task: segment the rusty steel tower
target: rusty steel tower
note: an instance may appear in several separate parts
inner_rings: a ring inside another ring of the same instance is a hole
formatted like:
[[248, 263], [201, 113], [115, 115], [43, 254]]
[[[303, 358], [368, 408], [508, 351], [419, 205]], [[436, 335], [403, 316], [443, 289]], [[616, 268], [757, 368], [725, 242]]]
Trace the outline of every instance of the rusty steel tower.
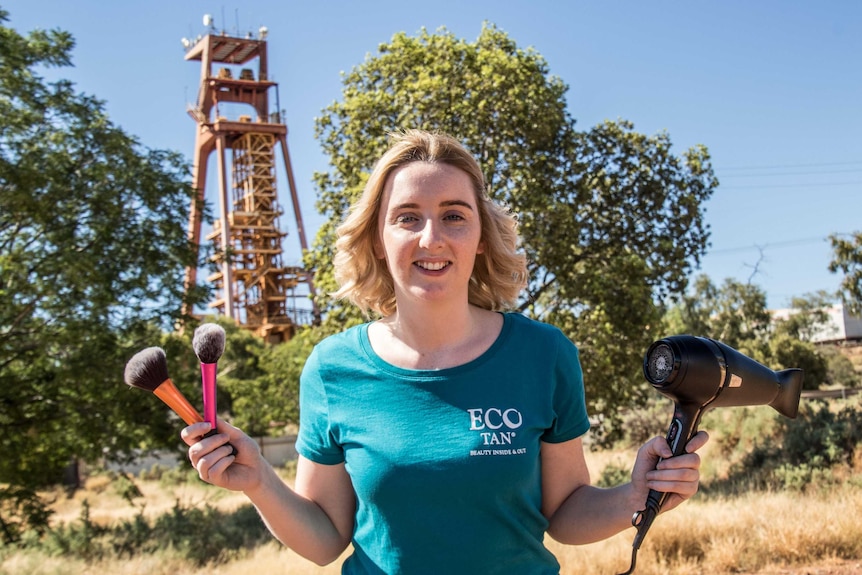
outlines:
[[[288, 235], [279, 228], [279, 218], [283, 212], [278, 202], [276, 183], [276, 148], [280, 148], [288, 183], [299, 243], [303, 253], [308, 247], [287, 142], [287, 128], [278, 109], [278, 86], [268, 75], [266, 29], [262, 28], [256, 36], [234, 37], [210, 28], [210, 33], [192, 42], [184, 39], [186, 61], [201, 61], [201, 75], [197, 103], [189, 105], [188, 112], [197, 124], [192, 181], [196, 194], [190, 211], [189, 238], [200, 245], [208, 162], [211, 153], [216, 152], [219, 214], [207, 238], [215, 244], [213, 263], [217, 270], [206, 279], [216, 288], [217, 299], [208, 306], [272, 343], [291, 339], [297, 325], [313, 323], [318, 318], [311, 272], [300, 266], [285, 266], [282, 261], [282, 239]], [[193, 285], [197, 278], [197, 269], [188, 268], [186, 276], [187, 285]], [[271, 108], [270, 94], [274, 91], [276, 100], [274, 112]]]

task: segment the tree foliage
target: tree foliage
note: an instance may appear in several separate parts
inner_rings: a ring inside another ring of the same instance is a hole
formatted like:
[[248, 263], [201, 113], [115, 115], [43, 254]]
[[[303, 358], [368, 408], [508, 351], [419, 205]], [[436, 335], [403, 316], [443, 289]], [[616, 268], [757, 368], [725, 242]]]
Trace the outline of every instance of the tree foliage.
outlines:
[[862, 232], [856, 232], [849, 238], [838, 235], [834, 235], [830, 237], [833, 250], [833, 258], [829, 266], [829, 270], [834, 273], [841, 271], [844, 275], [839, 292], [849, 312], [857, 316], [862, 314]]
[[310, 354], [314, 345], [323, 335], [323, 331], [302, 327], [289, 341], [275, 345], [266, 344], [262, 339], [228, 321], [221, 322], [226, 331], [227, 339], [224, 356], [219, 362], [219, 411], [228, 412], [233, 423], [252, 436], [268, 436], [298, 423], [299, 379], [305, 360]]
[[[160, 338], [158, 326], [170, 326], [178, 318], [185, 292], [182, 280], [184, 267], [197, 261], [197, 249], [189, 243], [183, 222], [192, 198], [186, 163], [176, 153], [146, 149], [107, 118], [101, 101], [79, 92], [66, 80], [48, 82], [39, 75], [41, 68], [69, 66], [73, 39], [63, 31], [35, 31], [25, 36], [4, 25], [9, 15], [0, 10], [0, 300], [0, 423], [4, 450], [15, 455], [0, 462], [0, 481], [22, 502], [36, 487], [57, 481], [70, 461], [122, 454], [142, 445], [166, 442], [176, 431], [166, 426], [166, 411], [137, 405], [138, 398], [122, 382], [123, 366], [134, 351]], [[200, 299], [200, 293], [192, 291], [191, 300]]]
[[[608, 415], [635, 396], [640, 356], [653, 337], [659, 316], [655, 301], [685, 288], [686, 278], [707, 247], [708, 228], [703, 219], [703, 204], [717, 185], [707, 150], [700, 145], [675, 156], [667, 133], [646, 137], [625, 120], [605, 122], [583, 132], [577, 131], [564, 97], [569, 87], [549, 72], [548, 64], [535, 50], [521, 48], [501, 30], [486, 24], [474, 43], [459, 39], [444, 29], [432, 34], [424, 30], [414, 37], [399, 33], [343, 78], [343, 100], [332, 103], [316, 121], [316, 132], [330, 161], [331, 171], [315, 174], [319, 195], [318, 210], [328, 218], [320, 229], [306, 263], [316, 269], [316, 283], [322, 295], [336, 290], [331, 264], [335, 230], [360, 192], [372, 167], [387, 145], [387, 132], [418, 128], [448, 132], [464, 143], [480, 161], [493, 198], [510, 206], [519, 216], [524, 249], [531, 267], [531, 279], [520, 309], [561, 326], [582, 349], [590, 402]], [[328, 314], [330, 331], [362, 320], [357, 311], [323, 297], [319, 303]]]
[[669, 309], [666, 315], [667, 326], [670, 332], [684, 333], [716, 339], [754, 357], [763, 355], [761, 348], [769, 335], [771, 317], [766, 305], [766, 293], [755, 284], [746, 284], [727, 278], [720, 288], [715, 286], [707, 276], [701, 275], [696, 278], [691, 292], [679, 298], [676, 304]]
[[718, 340], [773, 369], [800, 368], [805, 372], [803, 384], [805, 389], [816, 389], [838, 377], [845, 378], [845, 372], [830, 374], [830, 366], [843, 371], [846, 366], [838, 361], [833, 361], [811, 342], [811, 336], [828, 320], [822, 310], [829, 298], [825, 293], [819, 293], [793, 299], [792, 304], [796, 312], [785, 319], [773, 319], [766, 305], [766, 294], [759, 286], [730, 279], [725, 280], [721, 287], [716, 287], [707, 276], [698, 276], [691, 291], [667, 309], [664, 318], [665, 326], [670, 333], [684, 333]]

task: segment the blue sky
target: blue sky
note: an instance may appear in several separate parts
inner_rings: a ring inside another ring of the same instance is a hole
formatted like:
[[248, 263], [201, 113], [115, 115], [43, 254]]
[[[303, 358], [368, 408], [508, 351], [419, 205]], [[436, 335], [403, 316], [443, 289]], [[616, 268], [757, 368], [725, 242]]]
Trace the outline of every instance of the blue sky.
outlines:
[[[79, 0], [0, 0], [0, 6], [11, 14], [8, 25], [24, 33], [36, 28], [69, 30], [75, 37], [74, 66], [59, 73], [75, 82], [80, 90], [104, 100], [109, 117], [147, 147], [173, 149], [191, 158], [196, 127], [185, 106], [196, 99], [200, 64], [186, 61], [180, 39], [204, 33], [202, 15], [212, 14], [217, 29], [244, 34], [265, 25], [269, 30], [269, 62], [289, 128], [288, 142], [307, 232], [312, 238], [322, 219], [316, 212], [312, 173], [328, 169], [312, 130], [314, 119], [326, 105], [341, 98], [341, 73], [358, 65], [397, 32], [445, 27], [459, 37], [475, 41], [485, 20], [498, 26], [522, 47], [532, 47], [546, 59], [551, 73], [567, 83], [569, 111], [583, 130], [607, 119], [628, 119], [644, 134], [667, 130], [677, 154], [698, 143], [708, 146], [721, 185], [705, 207], [713, 244], [699, 269], [718, 283], [729, 277], [756, 283], [766, 291], [770, 307], [785, 307], [791, 298], [818, 290], [836, 290], [841, 278], [827, 270], [831, 255], [827, 235], [862, 230], [862, 3], [851, 0], [791, 1], [586, 1], [441, 0], [423, 3], [336, 0], [315, 2], [150, 0], [146, 2]], [[287, 263], [298, 261], [298, 244], [284, 176], [280, 178]]]

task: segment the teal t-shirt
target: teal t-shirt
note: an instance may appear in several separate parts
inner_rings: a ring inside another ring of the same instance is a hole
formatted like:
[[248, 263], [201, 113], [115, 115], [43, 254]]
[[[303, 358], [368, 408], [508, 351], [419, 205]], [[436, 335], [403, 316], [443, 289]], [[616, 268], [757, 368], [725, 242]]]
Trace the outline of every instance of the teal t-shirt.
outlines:
[[508, 312], [497, 340], [483, 355], [465, 365], [439, 370], [412, 370], [395, 367], [378, 357], [369, 343], [366, 323], [318, 343], [306, 364], [300, 386], [300, 428], [296, 448], [301, 455], [320, 464], [344, 463], [356, 493], [357, 506], [353, 539], [354, 553], [344, 562], [343, 574], [523, 575], [559, 573], [559, 563], [543, 544], [547, 522], [541, 513], [540, 442], [563, 442], [583, 435], [589, 428], [578, 350], [557, 328]]

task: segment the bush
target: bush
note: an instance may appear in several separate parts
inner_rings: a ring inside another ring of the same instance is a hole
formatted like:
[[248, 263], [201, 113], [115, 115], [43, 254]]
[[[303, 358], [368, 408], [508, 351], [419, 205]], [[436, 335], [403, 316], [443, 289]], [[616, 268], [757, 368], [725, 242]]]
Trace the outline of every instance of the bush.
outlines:
[[805, 404], [798, 419], [789, 421], [786, 425], [785, 450], [788, 462], [797, 465], [809, 462], [815, 462], [822, 466], [829, 466], [841, 463], [849, 464], [853, 462], [855, 453], [862, 440], [862, 410], [857, 402], [842, 403], [837, 409], [830, 409], [830, 405], [826, 401], [811, 402], [810, 408]]
[[48, 529], [51, 512], [48, 506], [49, 502], [42, 499], [30, 488], [11, 485], [0, 488], [0, 525], [2, 525], [2, 545], [18, 544], [23, 534], [29, 531], [34, 531], [38, 534], [44, 534]]
[[81, 514], [78, 522], [67, 525], [60, 525], [50, 530], [43, 540], [28, 538], [29, 546], [36, 546], [49, 555], [65, 555], [77, 557], [89, 560], [104, 558], [106, 549], [102, 539], [108, 529], [99, 526], [91, 521], [89, 511], [89, 503], [86, 499], [82, 505]]
[[[722, 437], [724, 454], [732, 460], [726, 478], [710, 484], [709, 488], [734, 493], [749, 489], [783, 489], [802, 490], [814, 488], [827, 488], [841, 481], [841, 476], [862, 472], [853, 468], [857, 463], [862, 442], [862, 410], [858, 401], [843, 401], [837, 404], [823, 401], [803, 401], [797, 419], [790, 420], [773, 413], [768, 420], [752, 418], [747, 422], [736, 420], [737, 427], [724, 427], [727, 436]], [[725, 424], [735, 420], [731, 417], [724, 419]], [[754, 442], [740, 450], [739, 445]], [[735, 460], [733, 455], [743, 455]]]
[[631, 471], [624, 465], [617, 463], [612, 463], [605, 466], [595, 484], [599, 487], [606, 488], [610, 488], [625, 484], [631, 479]]
[[100, 526], [90, 521], [89, 506], [85, 500], [79, 521], [53, 528], [43, 538], [31, 531], [25, 539], [26, 546], [52, 556], [67, 556], [91, 560], [103, 559], [112, 557], [125, 558], [167, 551], [198, 566], [231, 559], [241, 550], [255, 547], [271, 540], [271, 536], [254, 508], [248, 505], [228, 514], [207, 505], [202, 508], [182, 506], [178, 501], [170, 512], [151, 521], [140, 512], [130, 519], [111, 527]]
[[664, 396], [654, 395], [643, 407], [627, 411], [621, 418], [621, 429], [619, 435], [622, 439], [621, 442], [623, 447], [636, 448], [657, 435], [665, 436], [673, 416], [673, 402]]

